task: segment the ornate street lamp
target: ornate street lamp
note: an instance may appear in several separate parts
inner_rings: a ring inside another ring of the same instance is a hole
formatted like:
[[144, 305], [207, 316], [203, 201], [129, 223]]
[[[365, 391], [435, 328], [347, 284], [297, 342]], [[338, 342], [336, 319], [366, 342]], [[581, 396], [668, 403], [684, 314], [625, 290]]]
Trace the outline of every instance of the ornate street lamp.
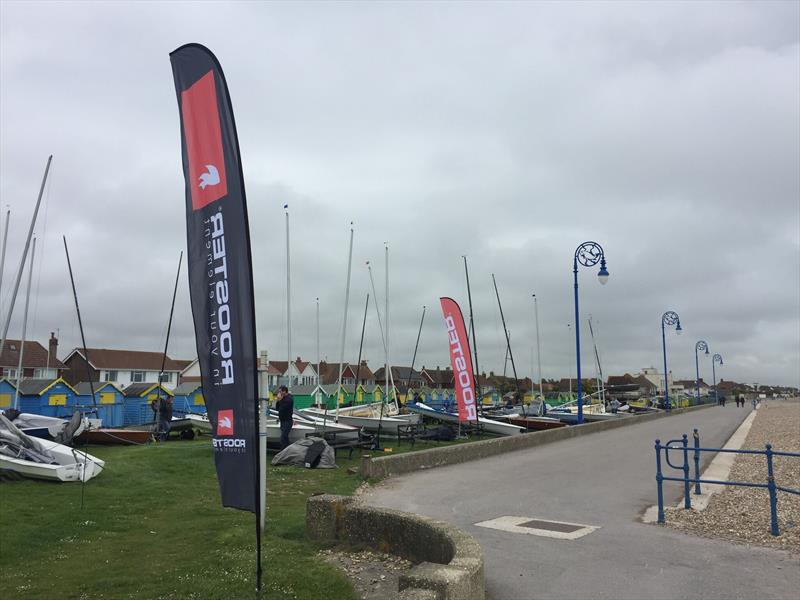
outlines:
[[675, 326], [676, 332], [679, 336], [682, 330], [679, 315], [673, 311], [667, 311], [662, 316], [662, 345], [664, 362], [665, 380], [665, 407], [668, 412], [671, 411], [668, 393], [668, 379], [667, 360], [665, 338], [665, 326]]
[[717, 388], [715, 372], [715, 366], [718, 362], [722, 367], [723, 363], [723, 357], [719, 354], [714, 354], [712, 358], [712, 373], [714, 390], [715, 400], [718, 405], [718, 401], [719, 403]]
[[696, 378], [697, 400], [699, 404], [700, 398], [700, 385], [699, 387], [700, 379], [699, 370], [698, 351], [704, 351], [707, 356], [709, 353], [708, 346], [706, 342], [701, 340], [696, 343], [695, 347], [696, 369], [697, 380]]
[[606, 284], [609, 276], [603, 249], [597, 242], [587, 241], [578, 246], [575, 252], [573, 265], [574, 281], [575, 330], [576, 340], [577, 385], [577, 403], [578, 409], [577, 424], [583, 423], [583, 408], [580, 353], [580, 330], [578, 288], [578, 264], [587, 267], [593, 267], [599, 263], [598, 279], [601, 284]]

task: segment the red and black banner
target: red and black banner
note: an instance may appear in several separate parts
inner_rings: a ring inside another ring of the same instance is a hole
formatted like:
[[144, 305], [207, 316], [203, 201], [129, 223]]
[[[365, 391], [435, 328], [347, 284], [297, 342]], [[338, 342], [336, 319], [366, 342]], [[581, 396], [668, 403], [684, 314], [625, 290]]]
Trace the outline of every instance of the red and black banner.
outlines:
[[456, 301], [448, 297], [441, 297], [440, 301], [447, 330], [451, 361], [454, 377], [454, 384], [458, 405], [459, 422], [477, 422], [477, 406], [471, 354], [468, 341], [465, 324], [462, 312]]
[[181, 120], [182, 159], [185, 184], [189, 283], [197, 349], [205, 402], [213, 431], [213, 450], [223, 506], [259, 513], [258, 415], [255, 324], [249, 227], [239, 147], [230, 97], [224, 75], [217, 59], [208, 49], [198, 44], [187, 44], [170, 54]]

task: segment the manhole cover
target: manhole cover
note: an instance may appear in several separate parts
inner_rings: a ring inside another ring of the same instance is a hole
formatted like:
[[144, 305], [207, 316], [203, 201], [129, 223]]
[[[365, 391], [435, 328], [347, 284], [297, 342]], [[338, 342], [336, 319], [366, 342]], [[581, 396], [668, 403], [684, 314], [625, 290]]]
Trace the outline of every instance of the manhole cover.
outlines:
[[578, 539], [594, 531], [600, 527], [581, 524], [515, 516], [505, 516], [487, 521], [476, 523], [476, 526], [489, 528], [513, 533], [517, 533], [568, 540]]
[[536, 529], [566, 533], [571, 533], [584, 528], [586, 526], [559, 522], [534, 519], [520, 524], [517, 526]]

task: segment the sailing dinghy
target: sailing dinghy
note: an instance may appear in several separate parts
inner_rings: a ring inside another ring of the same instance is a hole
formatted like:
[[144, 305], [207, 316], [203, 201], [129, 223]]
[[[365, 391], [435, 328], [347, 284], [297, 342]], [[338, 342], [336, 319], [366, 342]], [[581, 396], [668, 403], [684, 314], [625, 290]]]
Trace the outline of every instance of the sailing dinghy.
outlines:
[[61, 482], [86, 481], [100, 474], [104, 468], [105, 462], [89, 454], [52, 441], [36, 439], [25, 434], [8, 419], [0, 413], [0, 471], [11, 471], [27, 477]]
[[[409, 404], [405, 407], [410, 411], [442, 421], [449, 422], [458, 423], [459, 419], [458, 414], [443, 411], [432, 408], [421, 402]], [[478, 421], [485, 431], [501, 435], [517, 435], [524, 432], [525, 428], [510, 424], [482, 417], [478, 417]]]

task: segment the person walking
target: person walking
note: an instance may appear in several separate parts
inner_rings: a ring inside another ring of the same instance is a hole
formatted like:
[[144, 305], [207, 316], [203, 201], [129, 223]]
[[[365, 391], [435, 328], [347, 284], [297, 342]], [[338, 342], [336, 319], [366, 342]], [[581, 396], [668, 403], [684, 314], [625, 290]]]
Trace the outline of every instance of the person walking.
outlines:
[[290, 445], [289, 437], [293, 424], [293, 418], [294, 406], [293, 397], [289, 392], [287, 386], [284, 385], [279, 388], [277, 395], [277, 400], [275, 407], [279, 414], [279, 422], [281, 434], [281, 450]]

